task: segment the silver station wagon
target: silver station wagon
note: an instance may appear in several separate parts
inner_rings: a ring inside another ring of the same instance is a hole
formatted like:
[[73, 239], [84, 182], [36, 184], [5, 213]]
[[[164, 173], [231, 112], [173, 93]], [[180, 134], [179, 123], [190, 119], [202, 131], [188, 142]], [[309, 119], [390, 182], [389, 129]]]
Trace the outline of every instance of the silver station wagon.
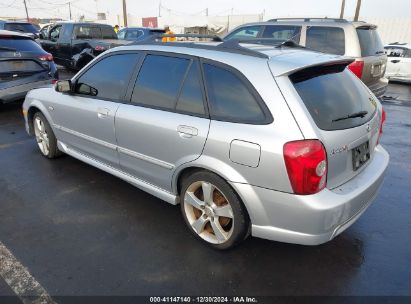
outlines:
[[32, 90], [26, 97], [23, 108], [27, 132], [35, 137], [41, 152], [48, 159], [64, 153], [112, 174], [171, 204], [179, 204], [187, 226], [196, 237], [217, 249], [229, 249], [250, 235], [271, 240], [308, 245], [320, 244], [331, 240], [355, 222], [373, 201], [382, 183], [390, 156], [379, 143], [385, 116], [381, 104], [366, 86], [346, 67], [353, 61], [349, 58], [318, 53], [284, 44], [277, 47], [228, 41], [201, 43], [166, 43], [149, 42], [111, 49], [92, 61], [70, 80], [58, 82], [55, 87]]

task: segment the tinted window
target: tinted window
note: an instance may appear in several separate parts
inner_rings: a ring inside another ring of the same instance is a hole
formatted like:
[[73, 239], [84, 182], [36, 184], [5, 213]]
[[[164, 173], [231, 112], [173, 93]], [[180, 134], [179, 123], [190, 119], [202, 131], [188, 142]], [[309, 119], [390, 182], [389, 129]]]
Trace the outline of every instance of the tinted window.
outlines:
[[345, 37], [343, 29], [334, 27], [307, 27], [306, 47], [315, 50], [326, 53], [341, 55], [345, 54]]
[[205, 64], [204, 69], [210, 105], [210, 114], [213, 119], [240, 122], [261, 122], [265, 120], [265, 116], [254, 97], [244, 83], [237, 75], [227, 70], [209, 64]]
[[4, 47], [14, 49], [17, 51], [27, 51], [39, 53], [44, 53], [43, 49], [34, 41], [30, 39], [26, 39], [16, 38], [17, 39], [9, 38], [5, 38], [0, 36], [0, 47]]
[[199, 72], [198, 65], [194, 62], [191, 66], [189, 71], [185, 79], [180, 96], [177, 102], [176, 110], [189, 113], [198, 114], [202, 115], [205, 114], [204, 107], [203, 97], [201, 83], [199, 76]]
[[[306, 69], [289, 76], [300, 96], [318, 127], [324, 130], [337, 130], [351, 128], [361, 125], [371, 119], [376, 109], [376, 103], [364, 86], [364, 84], [351, 72], [346, 69], [344, 65], [339, 66], [317, 67]], [[338, 119], [362, 111], [369, 112], [362, 119], [361, 117], [339, 120]]]
[[280, 42], [291, 39], [297, 43], [299, 43], [300, 37], [301, 27], [297, 26], [279, 26], [275, 25], [277, 26], [266, 26], [263, 32], [262, 37], [265, 38], [271, 38], [279, 41]]
[[3, 26], [5, 30], [16, 31], [27, 33], [37, 33], [38, 31], [38, 30], [34, 25], [27, 23], [7, 23]]
[[87, 94], [89, 87], [95, 89], [97, 94], [91, 94], [91, 95], [112, 100], [119, 100], [123, 97], [136, 61], [139, 55], [137, 54], [121, 54], [107, 57], [98, 62], [85, 72], [78, 80], [76, 87], [76, 92], [82, 94]]
[[172, 57], [153, 55], [148, 55], [145, 59], [138, 76], [134, 89], [132, 97], [132, 102], [157, 108], [174, 109], [180, 88], [182, 82], [186, 73], [190, 60], [186, 59]]
[[102, 38], [105, 39], [117, 39], [117, 34], [115, 33], [113, 28], [109, 27], [102, 27], [101, 30], [102, 34]]
[[62, 27], [61, 25], [55, 27], [50, 30], [50, 39], [53, 40], [58, 40], [60, 36], [60, 34]]
[[75, 37], [78, 39], [96, 39], [101, 38], [101, 32], [100, 28], [87, 26], [76, 26], [75, 29]]
[[384, 52], [384, 49], [381, 41], [376, 29], [368, 29], [357, 28], [357, 32], [361, 48], [361, 51], [362, 57], [371, 56], [373, 56]]
[[127, 33], [126, 38], [129, 39], [136, 39], [141, 36], [143, 35], [143, 31], [142, 30], [132, 29], [133, 30], [128, 30]]
[[225, 40], [228, 39], [244, 39], [255, 38], [257, 37], [260, 30], [261, 30], [261, 26], [248, 26], [250, 27], [246, 27], [238, 29], [233, 32], [226, 37]]

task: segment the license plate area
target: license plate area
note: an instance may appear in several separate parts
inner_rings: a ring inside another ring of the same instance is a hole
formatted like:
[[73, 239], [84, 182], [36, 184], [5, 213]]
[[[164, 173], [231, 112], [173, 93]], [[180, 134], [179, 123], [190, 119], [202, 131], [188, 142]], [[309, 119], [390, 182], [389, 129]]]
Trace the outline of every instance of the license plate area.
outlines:
[[370, 154], [369, 143], [368, 141], [352, 149], [352, 158], [353, 170], [356, 171], [360, 168], [370, 159]]

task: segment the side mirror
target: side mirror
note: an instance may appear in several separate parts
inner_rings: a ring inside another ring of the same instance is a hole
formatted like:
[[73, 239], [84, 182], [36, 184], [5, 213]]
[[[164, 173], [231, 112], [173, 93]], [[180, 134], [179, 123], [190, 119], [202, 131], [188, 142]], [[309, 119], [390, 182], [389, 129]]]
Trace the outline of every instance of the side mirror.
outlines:
[[55, 90], [58, 92], [65, 93], [71, 93], [72, 91], [72, 87], [71, 80], [61, 80], [63, 81], [58, 81], [55, 86]]

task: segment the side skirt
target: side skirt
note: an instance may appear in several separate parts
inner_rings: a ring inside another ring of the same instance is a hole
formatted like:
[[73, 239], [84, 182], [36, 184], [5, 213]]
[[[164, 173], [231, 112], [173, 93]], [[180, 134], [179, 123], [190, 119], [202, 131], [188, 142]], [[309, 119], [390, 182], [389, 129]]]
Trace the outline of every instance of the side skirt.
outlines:
[[173, 205], [177, 205], [178, 203], [177, 197], [173, 194], [165, 190], [150, 184], [115, 168], [108, 166], [101, 162], [95, 160], [69, 147], [65, 144], [58, 140], [58, 148], [65, 153], [77, 159], [95, 167], [113, 175], [126, 181], [130, 183], [140, 189], [169, 203]]

